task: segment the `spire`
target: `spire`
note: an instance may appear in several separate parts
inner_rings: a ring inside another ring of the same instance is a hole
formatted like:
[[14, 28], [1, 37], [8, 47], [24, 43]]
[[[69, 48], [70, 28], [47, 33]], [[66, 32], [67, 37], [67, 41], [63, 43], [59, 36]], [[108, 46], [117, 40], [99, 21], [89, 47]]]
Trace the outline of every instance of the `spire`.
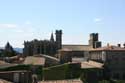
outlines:
[[5, 50], [11, 52], [13, 51], [13, 49], [9, 42], [7, 42], [7, 44], [5, 46]]
[[53, 32], [52, 31], [50, 41], [54, 42]]
[[6, 48], [10, 48], [11, 46], [9, 42], [8, 41], [5, 47]]

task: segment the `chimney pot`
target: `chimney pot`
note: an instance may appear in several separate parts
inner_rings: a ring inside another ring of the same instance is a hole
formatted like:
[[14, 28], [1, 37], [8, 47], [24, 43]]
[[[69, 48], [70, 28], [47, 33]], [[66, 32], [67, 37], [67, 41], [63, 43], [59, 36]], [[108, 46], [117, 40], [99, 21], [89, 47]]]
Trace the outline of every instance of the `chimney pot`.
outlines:
[[125, 42], [123, 45], [125, 49]]
[[118, 44], [118, 47], [121, 47], [121, 44]]

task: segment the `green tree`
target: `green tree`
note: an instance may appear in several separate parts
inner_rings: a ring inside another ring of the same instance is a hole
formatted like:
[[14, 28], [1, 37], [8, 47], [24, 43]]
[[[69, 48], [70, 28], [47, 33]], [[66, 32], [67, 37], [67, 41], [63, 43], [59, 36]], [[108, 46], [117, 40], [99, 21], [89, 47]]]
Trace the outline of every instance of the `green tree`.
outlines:
[[87, 81], [87, 77], [83, 72], [80, 77], [80, 79], [81, 79], [83, 83], [89, 83]]
[[8, 41], [6, 45], [5, 46], [5, 50], [4, 48], [3, 54], [5, 57], [9, 57], [17, 55], [16, 54], [16, 53], [13, 49], [13, 48], [9, 43]]
[[110, 83], [110, 82], [106, 80], [102, 80], [102, 81], [97, 82], [99, 83]]

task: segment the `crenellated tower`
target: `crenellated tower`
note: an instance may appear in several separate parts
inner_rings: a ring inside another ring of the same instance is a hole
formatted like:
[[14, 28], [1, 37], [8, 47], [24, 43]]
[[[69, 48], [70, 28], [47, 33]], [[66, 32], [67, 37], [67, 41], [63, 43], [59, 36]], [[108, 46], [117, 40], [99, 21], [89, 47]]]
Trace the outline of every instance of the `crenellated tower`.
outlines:
[[93, 48], [97, 48], [101, 47], [101, 42], [100, 42], [98, 37], [98, 33], [91, 33], [90, 36], [89, 45]]
[[56, 39], [57, 49], [61, 49], [62, 47], [62, 30], [56, 30], [55, 35], [56, 33]]

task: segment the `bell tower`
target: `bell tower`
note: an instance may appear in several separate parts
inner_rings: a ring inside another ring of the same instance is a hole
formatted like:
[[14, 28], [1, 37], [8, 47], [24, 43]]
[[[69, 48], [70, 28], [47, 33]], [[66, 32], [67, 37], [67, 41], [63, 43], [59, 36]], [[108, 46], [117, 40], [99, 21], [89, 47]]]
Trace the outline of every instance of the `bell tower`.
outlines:
[[56, 39], [57, 49], [61, 49], [62, 47], [62, 30], [56, 30], [55, 35], [56, 35]]
[[98, 37], [98, 33], [91, 33], [90, 36], [89, 45], [93, 48], [97, 48], [101, 47], [101, 42], [100, 42]]

